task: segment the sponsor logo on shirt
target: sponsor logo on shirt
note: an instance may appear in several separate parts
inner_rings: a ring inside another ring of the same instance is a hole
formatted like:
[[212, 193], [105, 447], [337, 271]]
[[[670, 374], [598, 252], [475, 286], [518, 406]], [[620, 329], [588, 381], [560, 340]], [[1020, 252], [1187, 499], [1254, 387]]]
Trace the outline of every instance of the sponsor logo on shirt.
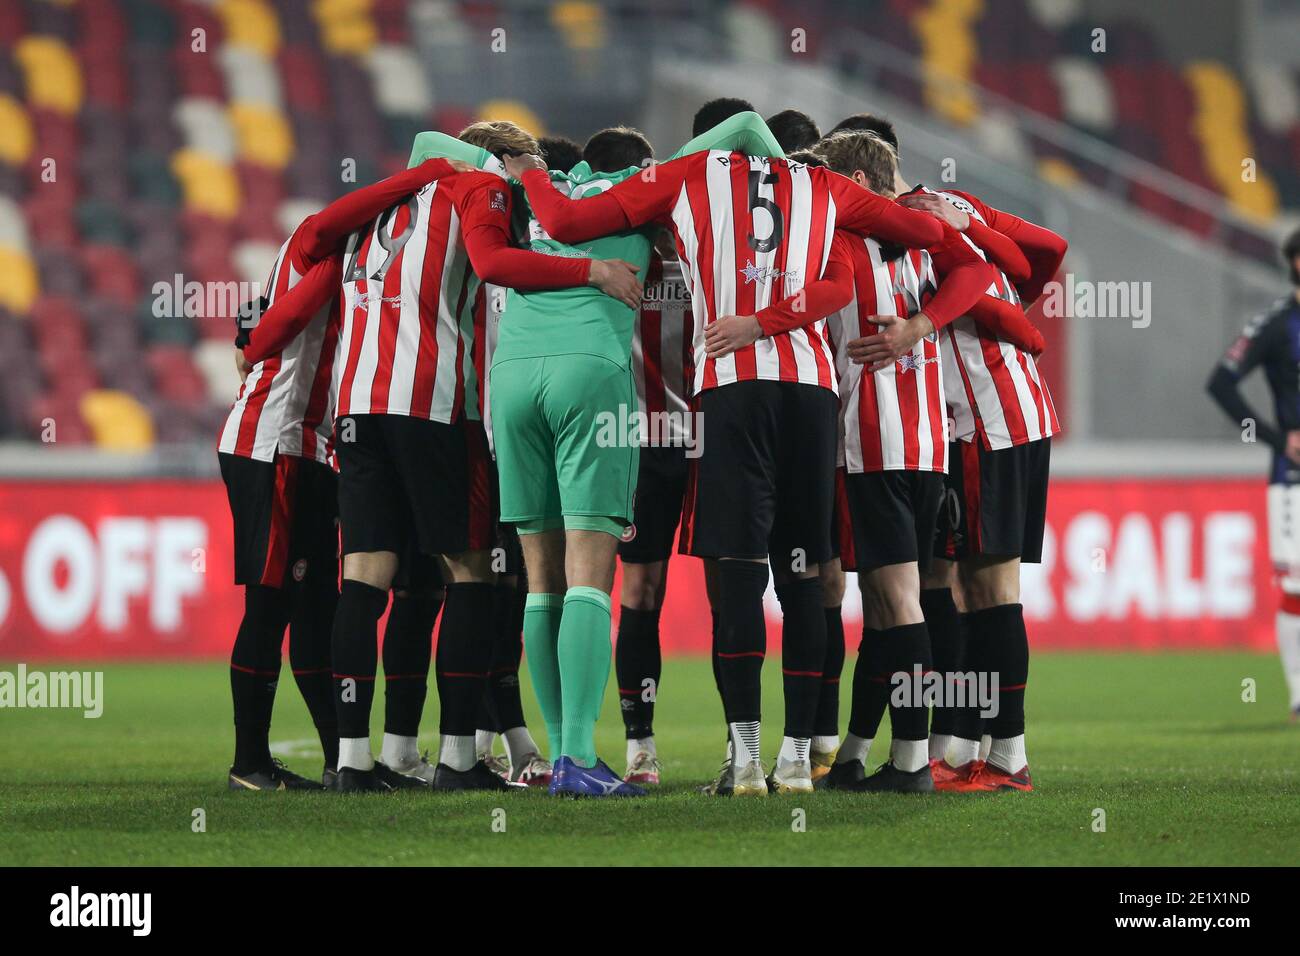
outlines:
[[908, 353], [897, 359], [897, 368], [899, 372], [918, 371], [922, 369], [925, 365], [935, 363], [940, 361], [938, 356], [927, 358], [910, 353]]
[[357, 298], [354, 308], [359, 310], [368, 311], [372, 301], [376, 301], [391, 306], [400, 306], [401, 296], [397, 295], [386, 297], [365, 292], [360, 294]]
[[746, 265], [738, 271], [744, 277], [744, 281], [748, 284], [754, 284], [774, 280], [782, 277], [797, 278], [800, 270], [794, 269], [783, 271], [773, 267], [761, 267], [754, 264], [751, 260], [747, 260]]

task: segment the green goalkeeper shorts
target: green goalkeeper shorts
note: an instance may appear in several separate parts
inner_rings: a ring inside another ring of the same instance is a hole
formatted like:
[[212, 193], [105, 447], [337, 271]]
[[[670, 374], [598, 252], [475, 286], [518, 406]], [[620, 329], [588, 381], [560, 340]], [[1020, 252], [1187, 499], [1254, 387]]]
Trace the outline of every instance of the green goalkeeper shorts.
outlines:
[[639, 409], [632, 370], [594, 354], [566, 354], [553, 356], [508, 359], [493, 365], [489, 379], [492, 427], [499, 476], [501, 521], [518, 524], [523, 533], [561, 527], [606, 530], [618, 535], [630, 523], [638, 466], [638, 442], [628, 425]]

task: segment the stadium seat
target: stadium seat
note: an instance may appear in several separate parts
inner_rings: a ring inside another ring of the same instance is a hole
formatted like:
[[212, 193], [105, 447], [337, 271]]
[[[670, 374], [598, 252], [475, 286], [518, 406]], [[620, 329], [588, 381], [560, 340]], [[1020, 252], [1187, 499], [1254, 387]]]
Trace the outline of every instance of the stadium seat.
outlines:
[[39, 288], [39, 277], [35, 262], [26, 252], [10, 247], [0, 246], [0, 275], [5, 276], [5, 281], [0, 284], [0, 307], [20, 315], [25, 314], [30, 310], [37, 296]]
[[274, 56], [280, 44], [279, 21], [272, 6], [263, 0], [223, 0], [217, 6], [217, 12], [221, 16], [225, 31], [224, 42], [229, 45], [246, 47], [268, 58]]
[[281, 169], [288, 165], [294, 150], [291, 126], [285, 116], [274, 107], [241, 102], [233, 104], [229, 110], [230, 124], [235, 133], [239, 160], [273, 169]]
[[223, 103], [212, 99], [184, 98], [177, 102], [173, 117], [183, 134], [187, 148], [206, 155], [220, 162], [230, 163], [235, 160], [238, 148], [238, 138], [232, 125], [231, 118]]
[[248, 104], [281, 111], [284, 105], [279, 76], [275, 61], [248, 47], [233, 45], [224, 45], [217, 53], [218, 60], [223, 71], [229, 99], [233, 104]]
[[240, 196], [238, 180], [231, 166], [212, 156], [198, 151], [186, 149], [178, 152], [172, 159], [172, 171], [181, 184], [185, 207], [190, 210], [207, 214], [220, 219], [231, 219], [237, 214], [240, 202]]
[[34, 147], [34, 132], [26, 110], [15, 98], [7, 93], [0, 93], [0, 161], [15, 167], [25, 163], [31, 155]]
[[1094, 61], [1079, 57], [1064, 57], [1054, 60], [1050, 68], [1060, 93], [1063, 118], [1072, 124], [1102, 132], [1113, 129], [1116, 121], [1115, 108], [1110, 84], [1104, 72]]
[[426, 118], [433, 107], [433, 98], [424, 68], [412, 50], [404, 47], [381, 45], [374, 48], [366, 55], [365, 62], [373, 78], [375, 103], [384, 114]]
[[68, 116], [75, 115], [82, 106], [83, 80], [79, 64], [73, 51], [61, 40], [49, 35], [29, 35], [18, 41], [14, 48], [14, 56], [25, 72], [28, 101], [35, 107], [49, 109]]
[[80, 400], [80, 413], [89, 427], [94, 443], [102, 449], [115, 451], [145, 451], [154, 444], [154, 428], [148, 409], [132, 396], [118, 391], [94, 389], [88, 392]]

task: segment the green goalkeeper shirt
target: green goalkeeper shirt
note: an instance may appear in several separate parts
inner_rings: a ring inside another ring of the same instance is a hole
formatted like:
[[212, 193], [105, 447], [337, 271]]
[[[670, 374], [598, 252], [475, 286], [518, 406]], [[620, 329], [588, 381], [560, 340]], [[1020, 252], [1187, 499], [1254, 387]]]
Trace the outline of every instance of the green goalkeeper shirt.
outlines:
[[[624, 367], [628, 367], [637, 312], [592, 286], [543, 291], [509, 290], [492, 364], [514, 359], [577, 353], [603, 356]], [[530, 250], [549, 255], [603, 259], [620, 259], [632, 264], [644, 281], [652, 253], [655, 228], [627, 230], [571, 246], [551, 238], [530, 215], [527, 240]], [[751, 155], [784, 156], [779, 145], [757, 113], [745, 112], [734, 116], [687, 143], [669, 159], [704, 150], [729, 149]], [[577, 200], [596, 195], [643, 171], [638, 165], [614, 173], [593, 171], [585, 161], [566, 173], [551, 170], [550, 177], [558, 190]], [[440, 133], [430, 132], [417, 135], [409, 163], [414, 165], [432, 156], [463, 160], [483, 168], [499, 169], [499, 161], [483, 150]], [[527, 201], [521, 190], [515, 200]]]

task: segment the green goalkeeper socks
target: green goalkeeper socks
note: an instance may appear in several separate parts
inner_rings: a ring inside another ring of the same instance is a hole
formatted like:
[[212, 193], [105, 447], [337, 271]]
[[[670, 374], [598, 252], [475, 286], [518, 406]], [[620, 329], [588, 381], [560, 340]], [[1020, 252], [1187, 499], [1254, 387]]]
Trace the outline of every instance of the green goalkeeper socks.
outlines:
[[558, 650], [560, 681], [563, 688], [562, 720], [563, 736], [560, 752], [584, 767], [594, 767], [596, 762], [594, 727], [599, 714], [611, 666], [611, 601], [609, 595], [598, 589], [585, 586], [568, 588], [563, 603], [563, 615], [559, 630]]
[[523, 634], [529, 671], [545, 724], [552, 762], [562, 754], [562, 718], [561, 671], [558, 649], [565, 598], [558, 594], [542, 593], [528, 593], [525, 604]]

